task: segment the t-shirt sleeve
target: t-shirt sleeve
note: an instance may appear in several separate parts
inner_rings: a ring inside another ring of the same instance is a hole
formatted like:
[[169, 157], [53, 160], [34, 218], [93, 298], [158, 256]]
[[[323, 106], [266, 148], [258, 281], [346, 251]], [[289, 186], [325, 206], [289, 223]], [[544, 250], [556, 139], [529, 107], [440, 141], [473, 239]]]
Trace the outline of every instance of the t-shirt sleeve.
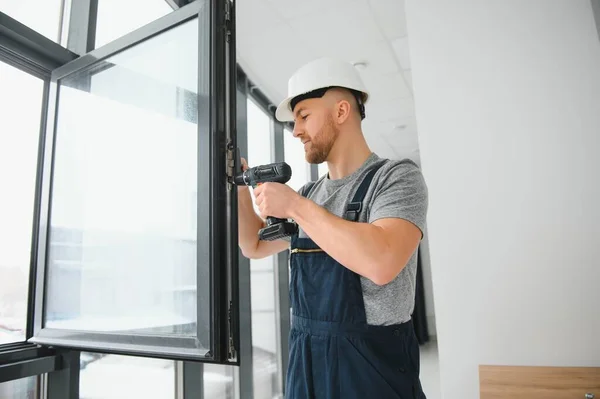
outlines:
[[385, 169], [377, 183], [373, 199], [370, 205], [369, 224], [381, 218], [401, 218], [409, 221], [418, 227], [423, 234], [425, 228], [428, 205], [428, 190], [422, 173], [419, 167], [415, 164], [411, 162], [402, 162], [389, 167], [384, 166]]
[[[304, 190], [305, 190], [309, 183], [306, 183], [303, 185], [298, 189], [296, 191], [299, 195], [303, 195]], [[280, 238], [283, 240], [291, 243], [291, 237], [289, 236], [285, 236], [287, 237]]]

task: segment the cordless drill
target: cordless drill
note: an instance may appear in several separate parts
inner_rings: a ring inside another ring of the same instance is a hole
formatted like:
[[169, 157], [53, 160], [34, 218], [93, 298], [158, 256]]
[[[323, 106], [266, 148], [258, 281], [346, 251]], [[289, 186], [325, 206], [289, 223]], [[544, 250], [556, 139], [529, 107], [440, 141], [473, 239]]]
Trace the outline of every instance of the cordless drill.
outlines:
[[[286, 162], [279, 162], [253, 167], [248, 169], [240, 174], [235, 176], [233, 184], [250, 186], [254, 188], [260, 184], [268, 182], [285, 183], [290, 180], [292, 173], [291, 168]], [[259, 240], [271, 241], [293, 235], [299, 230], [296, 224], [287, 220], [268, 216], [266, 222], [267, 226], [259, 230]]]

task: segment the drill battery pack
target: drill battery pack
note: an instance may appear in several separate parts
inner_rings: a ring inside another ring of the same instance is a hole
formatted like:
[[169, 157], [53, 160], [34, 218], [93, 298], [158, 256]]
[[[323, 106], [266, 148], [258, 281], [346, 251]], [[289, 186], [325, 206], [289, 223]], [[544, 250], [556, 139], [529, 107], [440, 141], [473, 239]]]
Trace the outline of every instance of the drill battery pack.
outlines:
[[298, 227], [296, 223], [287, 221], [283, 221], [279, 219], [275, 223], [267, 225], [267, 226], [259, 230], [259, 239], [266, 241], [271, 241], [294, 235], [298, 232]]

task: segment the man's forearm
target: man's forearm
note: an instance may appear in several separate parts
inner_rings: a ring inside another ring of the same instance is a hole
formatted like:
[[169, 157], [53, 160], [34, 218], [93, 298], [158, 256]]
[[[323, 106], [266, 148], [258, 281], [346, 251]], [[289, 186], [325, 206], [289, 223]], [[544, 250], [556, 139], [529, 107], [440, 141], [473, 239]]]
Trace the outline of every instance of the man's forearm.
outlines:
[[264, 225], [264, 221], [255, 213], [249, 188], [244, 187], [242, 188], [238, 188], [238, 239], [240, 248], [245, 256], [250, 256], [257, 248], [259, 242], [258, 239], [258, 232]]
[[389, 279], [387, 275], [393, 261], [390, 257], [391, 251], [380, 227], [367, 223], [358, 223], [345, 220], [332, 214], [322, 207], [307, 199], [301, 198], [292, 212], [292, 217], [312, 240], [330, 256], [349, 269], [362, 276], [370, 279], [377, 284], [385, 284]]

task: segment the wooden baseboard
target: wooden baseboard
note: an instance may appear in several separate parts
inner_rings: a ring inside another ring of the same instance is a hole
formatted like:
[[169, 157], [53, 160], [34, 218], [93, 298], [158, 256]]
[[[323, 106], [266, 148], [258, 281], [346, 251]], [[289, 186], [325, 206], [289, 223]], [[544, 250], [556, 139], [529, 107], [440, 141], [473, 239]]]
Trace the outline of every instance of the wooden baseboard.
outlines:
[[554, 367], [498, 366], [479, 365], [480, 399], [586, 399], [586, 394], [591, 393], [595, 395], [595, 399], [600, 399], [600, 367]]

